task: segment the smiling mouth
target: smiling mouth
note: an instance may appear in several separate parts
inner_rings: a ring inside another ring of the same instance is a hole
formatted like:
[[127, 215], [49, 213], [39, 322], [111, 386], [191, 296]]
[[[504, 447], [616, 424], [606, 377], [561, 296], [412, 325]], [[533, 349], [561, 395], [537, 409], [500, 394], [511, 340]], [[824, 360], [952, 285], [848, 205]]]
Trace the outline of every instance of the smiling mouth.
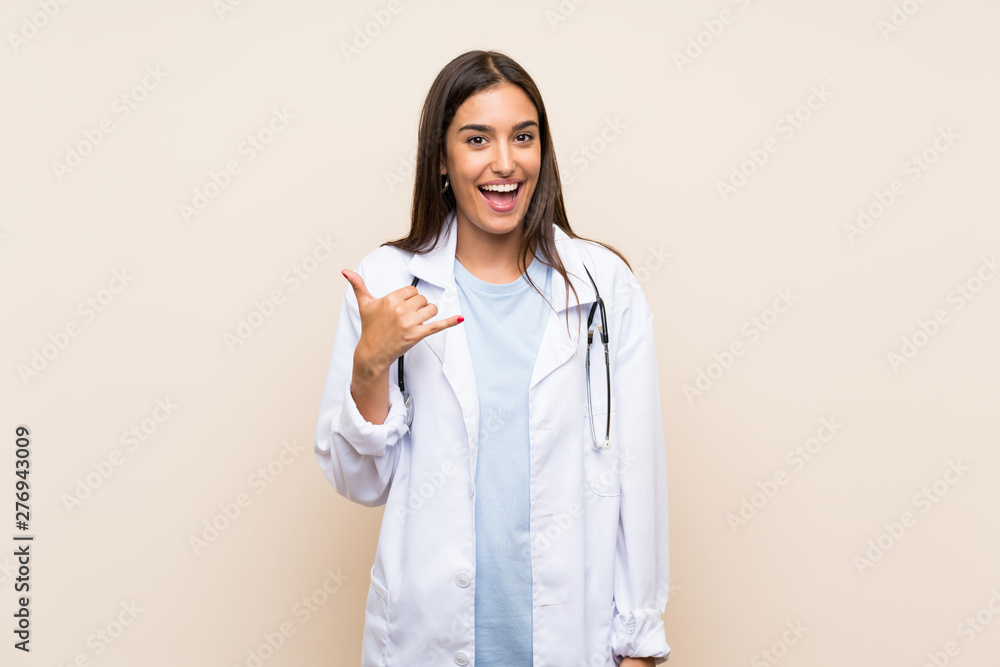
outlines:
[[512, 209], [516, 203], [521, 189], [521, 183], [510, 183], [512, 184], [479, 186], [478, 188], [484, 198], [493, 210], [502, 212]]

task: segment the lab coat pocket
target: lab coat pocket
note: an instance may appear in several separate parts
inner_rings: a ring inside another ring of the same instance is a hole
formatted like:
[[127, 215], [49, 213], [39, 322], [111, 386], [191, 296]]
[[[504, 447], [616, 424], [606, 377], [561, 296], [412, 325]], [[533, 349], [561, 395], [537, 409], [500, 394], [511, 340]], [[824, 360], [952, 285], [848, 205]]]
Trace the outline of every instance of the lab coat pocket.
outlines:
[[373, 565], [371, 572], [370, 586], [366, 603], [364, 635], [362, 651], [362, 667], [387, 667], [387, 653], [390, 601], [389, 590], [375, 577]]
[[[620, 496], [619, 468], [617, 464], [618, 456], [618, 451], [613, 442], [611, 447], [606, 450], [597, 450], [594, 445], [589, 410], [583, 418], [583, 441], [581, 446], [584, 450], [584, 467], [587, 484], [593, 493], [600, 496]], [[594, 410], [594, 422], [598, 438], [602, 438], [606, 431], [607, 408]], [[611, 416], [613, 422], [616, 413], [612, 408]]]

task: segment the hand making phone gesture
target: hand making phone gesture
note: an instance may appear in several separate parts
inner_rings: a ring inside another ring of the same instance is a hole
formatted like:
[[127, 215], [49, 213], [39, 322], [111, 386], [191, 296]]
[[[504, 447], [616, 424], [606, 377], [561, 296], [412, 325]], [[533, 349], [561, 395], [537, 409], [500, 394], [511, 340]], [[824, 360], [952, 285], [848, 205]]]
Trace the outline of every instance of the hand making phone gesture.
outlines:
[[382, 424], [389, 411], [389, 370], [393, 362], [425, 337], [462, 322], [463, 316], [456, 316], [425, 324], [426, 320], [438, 314], [438, 308], [419, 293], [415, 286], [407, 285], [376, 299], [367, 289], [363, 278], [355, 272], [345, 269], [341, 272], [351, 285], [357, 298], [362, 325], [362, 332], [354, 354], [351, 393], [362, 416], [373, 424]]

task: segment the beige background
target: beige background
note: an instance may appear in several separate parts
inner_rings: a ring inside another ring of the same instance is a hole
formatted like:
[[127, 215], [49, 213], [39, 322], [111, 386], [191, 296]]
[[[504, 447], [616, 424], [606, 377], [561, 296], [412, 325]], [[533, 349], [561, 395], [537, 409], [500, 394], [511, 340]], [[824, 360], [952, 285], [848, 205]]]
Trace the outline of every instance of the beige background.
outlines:
[[[0, 555], [3, 665], [246, 665], [282, 624], [290, 633], [264, 665], [356, 665], [360, 654], [364, 598], [381, 515], [337, 496], [311, 453], [315, 422], [345, 281], [338, 271], [407, 229], [418, 113], [430, 83], [449, 59], [471, 48], [498, 48], [518, 60], [536, 80], [548, 106], [573, 228], [625, 251], [655, 312], [669, 469], [672, 585], [665, 618], [673, 665], [926, 665], [992, 666], [1000, 652], [998, 402], [1000, 283], [990, 267], [1000, 249], [997, 209], [1000, 6], [993, 2], [796, 1], [471, 3], [440, 1], [339, 3], [251, 0], [151, 3], [13, 1], [1, 9], [0, 307], [2, 311], [2, 495], [11, 554], [14, 426], [32, 428], [32, 654], [11, 649], [14, 558]], [[180, 211], [232, 160], [240, 171], [188, 222]], [[225, 340], [276, 289], [282, 300], [238, 346]], [[392, 18], [350, 59], [342, 51], [374, 13]], [[852, 230], [859, 206], [878, 211], [879, 199], [892, 202], [872, 224]], [[718, 187], [741, 169], [753, 175], [724, 198]], [[53, 167], [82, 142], [80, 165], [67, 172]], [[699, 396], [684, 395], [701, 370], [715, 377]], [[272, 141], [252, 157], [240, 144], [257, 133]], [[744, 500], [759, 505], [746, 523], [730, 527]], [[191, 545], [213, 520], [225, 528], [199, 547]], [[48, 357], [36, 375], [20, 376], [36, 352]], [[268, 138], [275, 108], [294, 117]], [[792, 304], [776, 317], [768, 310], [782, 290]], [[296, 264], [312, 271], [298, 284], [287, 274]], [[114, 131], [88, 147], [105, 118]], [[902, 365], [903, 337], [918, 347]], [[96, 639], [100, 630], [118, 634], [110, 647]], [[721, 367], [734, 342], [743, 352]], [[797, 464], [796, 446], [816, 452]], [[121, 439], [134, 426], [145, 439]], [[337, 247], [328, 258], [317, 239]]]

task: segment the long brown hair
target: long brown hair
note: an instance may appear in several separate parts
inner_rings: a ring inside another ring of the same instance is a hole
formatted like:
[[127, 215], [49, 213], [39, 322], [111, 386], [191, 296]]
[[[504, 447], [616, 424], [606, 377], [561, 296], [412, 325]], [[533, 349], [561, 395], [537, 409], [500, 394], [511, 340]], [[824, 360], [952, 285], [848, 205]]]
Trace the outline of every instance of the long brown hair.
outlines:
[[[560, 178], [545, 107], [537, 87], [526, 71], [511, 58], [497, 51], [474, 50], [459, 55], [444, 67], [433, 82], [420, 115], [410, 231], [406, 237], [382, 243], [413, 253], [426, 253], [436, 245], [447, 217], [457, 207], [452, 188], [441, 193], [444, 181], [438, 167], [446, 155], [445, 136], [457, 110], [467, 98], [479, 92], [512, 83], [522, 89], [533, 103], [538, 115], [541, 147], [541, 165], [538, 183], [529, 206], [521, 222], [522, 238], [518, 254], [518, 267], [532, 286], [542, 294], [526, 273], [525, 258], [534, 239], [536, 249], [560, 275], [567, 285], [567, 308], [569, 288], [573, 290], [578, 305], [579, 298], [568, 279], [566, 270], [556, 250], [553, 225], [558, 225], [569, 237], [588, 240], [573, 233], [566, 214]], [[594, 241], [614, 252], [632, 270], [623, 254], [611, 246], [599, 241]]]

